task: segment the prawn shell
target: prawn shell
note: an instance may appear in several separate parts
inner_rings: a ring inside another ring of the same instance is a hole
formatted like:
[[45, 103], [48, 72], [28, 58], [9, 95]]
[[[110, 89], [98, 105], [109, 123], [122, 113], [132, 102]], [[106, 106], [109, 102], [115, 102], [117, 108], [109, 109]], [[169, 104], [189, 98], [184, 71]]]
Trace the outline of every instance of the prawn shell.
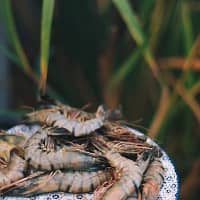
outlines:
[[154, 159], [150, 164], [145, 174], [144, 173], [144, 177], [142, 189], [142, 196], [147, 200], [157, 199], [160, 189], [161, 188], [164, 181], [165, 172], [163, 166], [161, 162], [158, 158], [154, 158]]
[[7, 191], [4, 191], [4, 195], [13, 196], [23, 196], [28, 197], [36, 195], [38, 195], [51, 192], [55, 192], [59, 191], [73, 193], [82, 193], [91, 192], [93, 191], [100, 185], [112, 178], [112, 174], [113, 174], [112, 170], [100, 170], [95, 172], [79, 171], [63, 171], [57, 170], [59, 171], [56, 171], [52, 174], [46, 174], [38, 176], [20, 183]]
[[96, 148], [102, 152], [103, 156], [107, 159], [109, 163], [115, 170], [119, 172], [118, 178], [111, 188], [107, 190], [104, 194], [102, 198], [102, 200], [125, 200], [133, 194], [136, 193], [136, 195], [143, 179], [143, 175], [147, 168], [151, 159], [153, 154], [153, 150], [149, 150], [149, 153], [145, 152], [141, 155], [136, 159], [138, 160], [134, 161], [122, 156], [121, 154], [115, 151], [115, 146], [110, 144], [112, 143], [106, 141], [105, 137], [98, 135], [93, 140], [93, 142]]
[[83, 152], [76, 151], [74, 150], [70, 151], [64, 147], [62, 147], [49, 152], [46, 151], [41, 148], [41, 143], [45, 141], [47, 139], [48, 135], [48, 129], [41, 129], [38, 131], [33, 135], [29, 138], [25, 146], [25, 158], [29, 163], [30, 165], [36, 169], [44, 170], [51, 171], [49, 170], [64, 169], [82, 170], [86, 170], [92, 167], [101, 167], [105, 165], [105, 164], [102, 159], [96, 157]]
[[108, 119], [109, 113], [104, 110], [103, 106], [99, 106], [96, 112], [96, 114], [88, 113], [78, 109], [70, 107], [71, 106], [66, 106], [60, 103], [56, 103], [59, 105], [53, 105], [49, 108], [43, 109], [29, 113], [26, 116], [30, 122], [40, 122], [46, 124], [50, 126], [61, 128], [64, 128], [69, 132], [76, 137], [78, 137], [91, 134], [91, 133], [100, 128], [104, 125], [104, 122], [107, 117]]
[[14, 152], [11, 156], [11, 159], [7, 166], [1, 169], [0, 170], [0, 187], [4, 186], [11, 183], [24, 177], [24, 172], [26, 171], [27, 165], [26, 161], [22, 158], [16, 154]]

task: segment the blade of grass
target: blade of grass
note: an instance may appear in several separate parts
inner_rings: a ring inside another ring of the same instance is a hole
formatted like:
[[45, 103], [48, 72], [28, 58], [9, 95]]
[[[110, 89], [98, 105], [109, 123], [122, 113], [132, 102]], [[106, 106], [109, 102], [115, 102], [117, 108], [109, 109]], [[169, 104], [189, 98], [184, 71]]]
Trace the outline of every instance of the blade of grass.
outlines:
[[[0, 51], [10, 60], [17, 66], [21, 69], [22, 69], [21, 63], [19, 59], [12, 51], [8, 49], [4, 46], [0, 44]], [[51, 86], [47, 85], [47, 93], [56, 99], [64, 101], [63, 97], [58, 94]], [[36, 74], [35, 75], [30, 77], [34, 82], [35, 83], [37, 84], [38, 82], [38, 78]], [[26, 75], [27, 73], [27, 72], [23, 70], [23, 73], [24, 71]]]
[[[174, 91], [172, 95], [171, 94], [169, 109], [166, 114], [166, 115], [163, 119], [161, 123], [160, 127], [157, 132], [159, 131], [159, 135], [156, 135], [156, 137], [158, 136], [159, 141], [163, 142], [164, 135], [163, 130], [164, 129], [163, 126], [167, 126], [168, 123], [168, 125], [173, 122], [170, 122], [174, 116], [178, 114], [180, 110], [182, 110], [184, 108], [186, 101], [180, 101], [178, 100], [178, 96], [176, 92]], [[194, 98], [200, 90], [200, 81], [195, 84], [194, 84], [192, 88], [188, 90], [187, 91], [189, 95], [190, 100], [191, 99], [193, 98], [192, 102], [193, 101], [195, 100]], [[197, 101], [195, 104], [198, 106], [198, 105]], [[173, 105], [176, 105], [176, 109], [174, 108], [175, 106]], [[162, 131], [161, 129], [162, 126]], [[151, 132], [151, 129], [150, 130]]]
[[50, 38], [52, 22], [54, 8], [55, 2], [54, 0], [43, 0], [42, 13], [41, 33], [41, 48], [40, 67], [40, 84], [39, 88], [42, 93], [44, 94], [46, 89], [46, 82], [48, 70], [49, 51], [50, 42]]
[[176, 89], [179, 94], [188, 105], [193, 112], [199, 122], [200, 122], [200, 105], [198, 103], [189, 91], [186, 90], [182, 85], [178, 84], [177, 86], [176, 84]]
[[181, 7], [181, 15], [183, 31], [183, 39], [185, 48], [185, 52], [188, 53], [189, 49], [190, 50], [194, 40], [194, 38], [192, 22], [190, 14], [190, 10], [188, 6], [188, 2], [187, 2], [184, 0], [182, 0]]
[[195, 84], [194, 84], [190, 91], [190, 92], [192, 96], [196, 96], [200, 91], [200, 81], [199, 81]]
[[198, 121], [200, 122], [200, 106], [193, 96], [191, 94], [189, 91], [190, 90], [185, 89], [185, 87], [180, 83], [182, 82], [177, 81], [176, 82], [172, 76], [168, 74], [167, 79], [168, 79], [168, 83], [169, 83], [173, 86], [176, 91], [182, 98], [185, 102], [190, 108], [193, 112]]
[[[187, 73], [190, 68], [192, 60], [195, 55], [197, 50], [200, 43], [200, 37], [198, 37], [192, 46], [192, 47], [186, 60], [183, 66], [183, 72], [180, 78], [175, 82], [170, 74], [169, 78], [168, 76], [169, 83], [173, 86], [175, 90], [173, 94], [171, 95], [170, 102], [161, 104], [161, 102], [159, 105], [150, 128], [149, 135], [150, 133], [151, 137], [156, 137], [166, 117], [170, 117], [171, 116], [167, 114], [173, 106], [174, 108], [175, 103], [181, 104], [175, 100], [177, 99], [177, 94], [179, 94], [185, 102], [191, 109], [198, 120], [199, 120], [200, 114], [199, 116], [198, 111], [200, 111], [200, 107], [199, 105], [194, 98], [194, 97], [191, 92], [183, 87], [183, 83], [186, 78], [188, 78]], [[162, 100], [162, 96], [161, 94], [161, 98], [160, 102]], [[188, 94], [184, 94], [185, 91]], [[165, 114], [164, 111], [164, 107], [165, 109]]]
[[185, 49], [186, 54], [189, 54], [188, 58], [188, 62], [186, 62], [186, 69], [183, 73], [182, 78], [183, 76], [182, 81], [184, 81], [186, 86], [190, 89], [195, 81], [194, 77], [194, 73], [190, 68], [190, 63], [193, 57], [195, 56], [196, 52], [196, 45], [198, 45], [198, 38], [195, 43], [194, 40], [194, 34], [192, 22], [190, 8], [189, 10], [189, 5], [188, 1], [184, 0], [182, 0], [181, 9], [181, 18], [183, 30], [183, 42]]
[[[195, 100], [194, 95], [197, 90], [196, 88], [200, 87], [200, 83], [198, 86], [198, 83], [192, 87], [192, 89], [187, 90], [182, 84], [179, 80], [177, 82], [169, 73], [167, 76], [168, 83], [172, 85], [175, 91], [173, 93], [167, 100], [166, 103], [160, 103], [158, 107], [157, 111], [149, 131], [150, 136], [154, 138], [155, 137], [159, 136], [159, 140], [163, 141], [162, 140], [162, 136], [158, 135], [162, 126], [163, 126], [163, 123], [170, 120], [169, 118], [173, 117], [178, 111], [176, 110], [177, 108], [182, 109], [185, 104], [191, 109], [194, 115], [199, 122], [200, 122], [200, 107], [199, 103]], [[177, 101], [178, 96], [176, 95], [179, 94], [183, 101]], [[161, 101], [162, 99], [162, 94], [160, 102], [164, 102], [166, 100]], [[163, 111], [165, 108], [165, 112]], [[176, 109], [175, 107], [176, 104]]]
[[188, 51], [187, 59], [174, 57], [162, 59], [159, 61], [160, 63], [165, 65], [176, 66], [181, 65], [178, 67], [181, 67], [183, 71], [180, 78], [179, 79], [180, 82], [184, 82], [187, 78], [187, 73], [189, 69], [190, 71], [191, 67], [197, 70], [199, 70], [200, 68], [200, 63], [198, 58], [196, 58], [197, 55], [195, 54], [198, 54], [198, 50], [200, 47], [200, 35], [197, 37], [192, 45]]
[[151, 121], [151, 126], [150, 126], [148, 134], [151, 138], [155, 138], [159, 133], [159, 131], [166, 116], [170, 107], [171, 98], [169, 90], [167, 86], [163, 86], [162, 89], [161, 93], [158, 107], [153, 119], [152, 123]]
[[[158, 63], [161, 68], [165, 68], [174, 69], [185, 70], [185, 65], [187, 58], [183, 57], [166, 57], [164, 58], [160, 58], [158, 59]], [[200, 59], [196, 58], [192, 58], [190, 62], [190, 69], [194, 71], [200, 71]]]
[[131, 8], [131, 6], [127, 0], [122, 0], [124, 1], [118, 0], [113, 0], [114, 5], [115, 5], [125, 22], [129, 30], [129, 31], [134, 39], [139, 46], [143, 45], [145, 41], [145, 37], [143, 32], [138, 21], [137, 17]]
[[[188, 79], [193, 79], [193, 78], [192, 74], [188, 73], [190, 69], [192, 60], [196, 55], [198, 51], [200, 43], [200, 36], [198, 36], [192, 46], [185, 63], [184, 64], [183, 68], [184, 70], [180, 77], [176, 82], [170, 77], [171, 84], [173, 85], [176, 91], [182, 98], [185, 102], [191, 109], [198, 120], [200, 120], [200, 113], [199, 115], [200, 110], [200, 106], [196, 100], [195, 99], [195, 95], [194, 90], [192, 86], [193, 83], [190, 83], [189, 88], [189, 90], [185, 89], [183, 85], [184, 81]], [[185, 95], [184, 93], [185, 91]]]
[[31, 78], [35, 79], [35, 76], [33, 71], [27, 58], [23, 48], [20, 42], [15, 25], [11, 5], [11, 1], [9, 0], [2, 0], [1, 3], [1, 13], [6, 29], [6, 31], [8, 35], [8, 39], [9, 39], [11, 44], [14, 48], [19, 59], [20, 64], [22, 68]]
[[[143, 44], [141, 43], [144, 43], [145, 39], [144, 35], [140, 27], [135, 15], [131, 9], [131, 7], [128, 1], [128, 0], [121, 1], [119, 0], [113, 0], [113, 2], [117, 8], [125, 22], [131, 35], [139, 46]], [[185, 94], [183, 93], [188, 91], [181, 85], [183, 84], [178, 84], [175, 88], [175, 90], [190, 107], [194, 113], [198, 120], [200, 120], [200, 116], [197, 111], [197, 110], [200, 111], [199, 105], [197, 103], [193, 97], [189, 94]], [[144, 57], [147, 62], [160, 83], [163, 83], [160, 81], [160, 77], [157, 76], [158, 74], [158, 70], [157, 63], [156, 63], [150, 50], [149, 47], [147, 47], [144, 52]], [[171, 84], [174, 86], [174, 84], [170, 83]]]
[[180, 81], [184, 81], [187, 77], [187, 73], [185, 72], [189, 72], [187, 71], [190, 70], [192, 64], [192, 60], [195, 59], [196, 55], [197, 57], [198, 50], [200, 46], [200, 34], [195, 40], [193, 44], [188, 53], [187, 59], [186, 60], [183, 66], [184, 71], [185, 73], [182, 73], [180, 80]]
[[[177, 93], [174, 92], [170, 99], [170, 104], [169, 109], [166, 116], [165, 117], [164, 121], [162, 123], [162, 129], [159, 129], [159, 141], [164, 142], [163, 128], [164, 130], [163, 126], [167, 125], [167, 127], [170, 123], [174, 123], [172, 122], [170, 122], [174, 116], [178, 114], [185, 106], [185, 102], [183, 101], [179, 101], [178, 98]], [[188, 90], [189, 96], [194, 97], [195, 97], [198, 92], [200, 92], [200, 81], [193, 85], [193, 87], [192, 88]], [[174, 109], [174, 105], [176, 105], [176, 109]], [[191, 129], [190, 132], [191, 134]]]
[[156, 0], [155, 3], [152, 14], [151, 19], [150, 26], [149, 24], [150, 34], [151, 35], [150, 37], [149, 44], [152, 50], [156, 51], [155, 50], [158, 42], [160, 42], [160, 36], [163, 28], [163, 24], [164, 26], [167, 19], [168, 21], [169, 16], [168, 15], [170, 14], [166, 13], [166, 1], [164, 0]]
[[[151, 52], [149, 43], [143, 51], [143, 54], [146, 61], [149, 65], [154, 75], [157, 79], [161, 85], [163, 90], [162, 89], [163, 94], [161, 96], [160, 102], [159, 106], [157, 110], [157, 114], [155, 116], [154, 121], [151, 127], [151, 136], [154, 137], [157, 135], [159, 127], [161, 126], [163, 120], [165, 115], [167, 112], [169, 105], [168, 107], [169, 102], [166, 103], [165, 99], [166, 95], [168, 99], [168, 90], [167, 86], [164, 85], [162, 80], [160, 79], [162, 78], [160, 74], [159, 73], [158, 66]], [[128, 1], [128, 0], [121, 1], [119, 0], [113, 0], [113, 2], [117, 8], [125, 22], [130, 33], [133, 39], [136, 41], [137, 45], [141, 47], [147, 40], [138, 22], [137, 18]]]
[[22, 67], [21, 66], [21, 64], [18, 57], [10, 50], [6, 47], [0, 43], [0, 51], [10, 60], [18, 66]]
[[[11, 7], [11, 1], [9, 0], [2, 0], [0, 8], [0, 12], [2, 20], [5, 25], [9, 41], [13, 47], [16, 52], [16, 55], [11, 51], [2, 45], [0, 43], [0, 51], [2, 51], [9, 59], [23, 70], [25, 74], [26, 74], [37, 84], [39, 79], [32, 69], [24, 51], [24, 50], [20, 42], [19, 37], [17, 33]], [[49, 86], [47, 86], [47, 93], [52, 95], [54, 97], [60, 99], [64, 99], [59, 95]]]
[[138, 60], [140, 57], [142, 52], [142, 48], [141, 48], [139, 49], [138, 49], [131, 54], [126, 60], [118, 69], [112, 76], [110, 79], [109, 83], [108, 84], [108, 90], [113, 90], [122, 80], [123, 82], [123, 80], [129, 72], [133, 70], [133, 69], [136, 65], [135, 64]]
[[[141, 47], [142, 46], [146, 43], [147, 40], [145, 35], [138, 21], [137, 17], [134, 12], [131, 8], [131, 6], [128, 0], [113, 0], [114, 5], [115, 5], [119, 12], [121, 16], [124, 20], [131, 35], [134, 40], [136, 41], [137, 45]], [[158, 76], [159, 72], [157, 64], [155, 60], [149, 47], [148, 45], [144, 50], [143, 53], [145, 59], [152, 71], [154, 75], [160, 83], [162, 83], [161, 78], [162, 77]]]

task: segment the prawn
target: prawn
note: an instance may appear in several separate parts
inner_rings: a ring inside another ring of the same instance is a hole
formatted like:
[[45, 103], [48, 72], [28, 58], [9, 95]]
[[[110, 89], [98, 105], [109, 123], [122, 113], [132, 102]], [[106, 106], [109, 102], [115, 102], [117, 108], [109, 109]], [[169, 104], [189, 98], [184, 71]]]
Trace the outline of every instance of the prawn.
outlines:
[[25, 160], [29, 162], [30, 165], [37, 169], [44, 170], [68, 169], [81, 170], [87, 169], [93, 167], [99, 167], [97, 168], [104, 166], [104, 160], [97, 157], [94, 154], [80, 151], [74, 149], [74, 148], [70, 149], [70, 146], [68, 149], [66, 146], [56, 145], [53, 140], [52, 136], [48, 136], [48, 133], [55, 129], [49, 128], [41, 128], [34, 134], [30, 137], [25, 145], [24, 150], [25, 148]]
[[32, 112], [27, 114], [27, 116], [30, 122], [39, 122], [44, 123], [50, 126], [67, 129], [66, 130], [76, 137], [87, 135], [102, 127], [107, 116], [106, 112], [104, 110], [103, 106], [99, 106], [95, 114], [87, 113], [83, 111], [64, 105], [62, 107], [56, 106]]
[[16, 196], [20, 195], [27, 196], [37, 195], [45, 193], [63, 191], [61, 192], [78, 193], [83, 193], [90, 192], [94, 191], [97, 187], [106, 181], [112, 178], [112, 173], [113, 173], [111, 169], [107, 169], [105, 170], [101, 170], [92, 172], [88, 171], [66, 171], [56, 170], [56, 171], [37, 176], [29, 180], [27, 180], [18, 184], [12, 188], [11, 187], [8, 191], [4, 191], [4, 195], [6, 192], [8, 195], [12, 195]]
[[16, 138], [14, 135], [11, 137], [10, 138], [8, 134], [1, 135], [1, 132], [0, 135], [0, 164], [6, 165], [6, 164], [10, 162], [11, 158], [12, 152], [16, 152], [18, 155], [22, 156], [24, 155], [24, 151], [22, 147], [15, 145], [16, 140], [17, 136]]
[[5, 186], [3, 185], [9, 184], [19, 179], [24, 177], [24, 173], [26, 170], [27, 165], [25, 160], [16, 154], [14, 153], [12, 153], [9, 163], [4, 166], [4, 167], [0, 169], [0, 187]]
[[4, 130], [0, 130], [0, 140], [4, 141], [11, 145], [22, 146], [23, 146], [24, 142], [25, 142], [26, 138], [25, 136], [18, 133], [19, 134], [10, 134]]
[[109, 164], [119, 172], [119, 177], [117, 181], [105, 192], [102, 198], [102, 200], [125, 200], [130, 196], [132, 196], [135, 192], [137, 195], [137, 192], [139, 188], [143, 178], [143, 174], [147, 168], [149, 163], [152, 156], [151, 151], [147, 152], [149, 154], [148, 155], [144, 153], [139, 156], [138, 157], [136, 161], [131, 160], [126, 158], [121, 155], [116, 151], [114, 146], [108, 146], [107, 142], [103, 136], [98, 135], [98, 137], [94, 138], [93, 145], [101, 152], [102, 152], [106, 159], [108, 160]]
[[138, 144], [147, 145], [148, 145], [146, 141], [147, 141], [147, 137], [144, 135], [139, 135], [135, 134], [126, 126], [121, 125], [120, 123], [107, 120], [104, 124], [104, 128], [99, 130], [99, 132], [106, 136], [108, 138], [112, 140], [123, 142], [133, 142]]
[[161, 162], [158, 158], [154, 158], [154, 159], [150, 164], [145, 174], [144, 175], [143, 185], [142, 190], [142, 195], [143, 199], [148, 200], [156, 200], [158, 196], [160, 189], [164, 180], [165, 171], [164, 170], [163, 166]]

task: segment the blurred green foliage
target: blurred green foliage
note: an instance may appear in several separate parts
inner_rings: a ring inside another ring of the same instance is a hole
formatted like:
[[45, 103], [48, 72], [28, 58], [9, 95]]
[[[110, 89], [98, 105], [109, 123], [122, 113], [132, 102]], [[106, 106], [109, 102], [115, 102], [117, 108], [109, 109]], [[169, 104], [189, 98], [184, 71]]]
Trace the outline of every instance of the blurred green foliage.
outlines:
[[[33, 99], [39, 88], [44, 90], [48, 70], [47, 93], [55, 97], [78, 107], [91, 102], [94, 106], [102, 102], [111, 108], [121, 105], [126, 119], [133, 121], [141, 120], [135, 127], [142, 126], [148, 129], [145, 132], [155, 139], [169, 154], [175, 162], [181, 182], [181, 199], [198, 199], [198, 187], [200, 190], [199, 175], [194, 169], [200, 158], [200, 137], [199, 133], [200, 123], [200, 77], [200, 39], [199, 35], [200, 31], [200, 2], [188, 0], [103, 0], [64, 0], [56, 1], [52, 0], [36, 1], [21, 0], [19, 4], [17, 0], [2, 0], [0, 10], [1, 18], [7, 32], [10, 47], [2, 46], [0, 40], [0, 51], [5, 54], [14, 66], [19, 66], [18, 76], [23, 71], [28, 77], [21, 80], [15, 78], [18, 85], [28, 84], [31, 89], [14, 92], [16, 99], [31, 95]], [[21, 104], [31, 104], [32, 100], [28, 101], [21, 100], [19, 104], [15, 103], [15, 108]], [[44, 58], [45, 65], [42, 65], [42, 58]], [[16, 73], [15, 67], [12, 73]], [[196, 179], [190, 179], [196, 175]], [[16, 91], [16, 85], [13, 90]]]

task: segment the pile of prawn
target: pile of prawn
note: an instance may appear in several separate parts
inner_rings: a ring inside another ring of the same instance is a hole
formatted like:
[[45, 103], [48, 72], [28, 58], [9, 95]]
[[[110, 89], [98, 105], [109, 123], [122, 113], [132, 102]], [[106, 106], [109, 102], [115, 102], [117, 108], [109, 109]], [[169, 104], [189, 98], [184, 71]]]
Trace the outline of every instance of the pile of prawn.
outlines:
[[10, 135], [5, 131], [0, 131], [0, 195], [13, 196], [21, 196], [28, 197], [46, 193], [59, 191], [73, 193], [80, 193], [93, 192], [93, 200], [129, 200], [133, 199], [142, 200], [156, 200], [164, 180], [165, 172], [160, 159], [162, 153], [157, 146], [151, 145], [147, 142], [147, 137], [135, 134], [118, 120], [120, 114], [117, 109], [112, 111], [104, 109], [104, 106], [99, 106], [95, 113], [91, 113], [66, 105], [54, 100], [48, 101], [44, 100], [41, 108], [26, 115], [27, 122], [40, 124], [39, 130], [32, 134], [23, 135], [19, 133]]

